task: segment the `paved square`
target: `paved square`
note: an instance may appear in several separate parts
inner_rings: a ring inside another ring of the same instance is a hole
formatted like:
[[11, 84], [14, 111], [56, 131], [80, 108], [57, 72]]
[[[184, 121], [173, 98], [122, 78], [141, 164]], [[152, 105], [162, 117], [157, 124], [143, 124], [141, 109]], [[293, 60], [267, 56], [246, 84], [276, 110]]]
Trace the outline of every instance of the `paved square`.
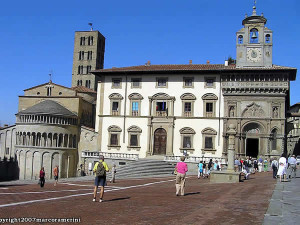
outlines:
[[93, 181], [81, 181], [60, 183], [54, 188], [53, 183], [47, 182], [44, 188], [40, 188], [37, 184], [31, 184], [16, 186], [0, 186], [0, 218], [17, 217], [62, 218], [80, 218], [80, 224], [194, 224], [262, 224], [275, 183], [270, 172], [253, 175], [250, 180], [236, 184], [210, 184], [208, 179], [198, 179], [194, 176], [189, 176], [186, 183], [186, 196], [178, 197], [175, 194], [174, 176], [159, 178], [119, 180], [114, 184], [108, 184], [104, 198], [104, 203], [92, 202], [93, 196]]

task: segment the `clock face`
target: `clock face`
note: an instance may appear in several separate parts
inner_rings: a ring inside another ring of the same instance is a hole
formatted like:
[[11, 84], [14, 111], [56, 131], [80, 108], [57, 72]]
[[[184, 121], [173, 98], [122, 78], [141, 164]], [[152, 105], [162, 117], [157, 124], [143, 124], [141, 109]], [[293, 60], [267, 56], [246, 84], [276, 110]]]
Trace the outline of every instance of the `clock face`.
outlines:
[[261, 60], [262, 58], [262, 52], [261, 48], [248, 48], [247, 51], [247, 60], [253, 62], [257, 62]]

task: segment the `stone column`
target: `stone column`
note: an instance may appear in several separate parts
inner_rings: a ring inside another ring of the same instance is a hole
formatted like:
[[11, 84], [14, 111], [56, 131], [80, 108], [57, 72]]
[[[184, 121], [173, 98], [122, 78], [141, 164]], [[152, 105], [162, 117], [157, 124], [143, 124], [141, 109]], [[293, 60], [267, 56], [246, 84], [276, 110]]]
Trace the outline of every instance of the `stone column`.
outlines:
[[235, 138], [236, 132], [235, 128], [236, 128], [234, 124], [229, 124], [229, 131], [227, 132], [229, 136], [228, 141], [228, 155], [227, 153], [228, 161], [228, 166], [227, 171], [229, 172], [233, 172], [234, 170], [235, 151]]

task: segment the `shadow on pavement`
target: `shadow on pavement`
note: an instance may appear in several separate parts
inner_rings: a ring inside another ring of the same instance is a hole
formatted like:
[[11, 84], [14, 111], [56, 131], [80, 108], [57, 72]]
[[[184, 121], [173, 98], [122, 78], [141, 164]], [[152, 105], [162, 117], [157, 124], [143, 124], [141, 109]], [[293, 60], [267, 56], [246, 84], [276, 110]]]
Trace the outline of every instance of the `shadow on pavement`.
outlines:
[[24, 186], [29, 184], [0, 184], [0, 189], [2, 187], [6, 187], [19, 186]]
[[122, 198], [116, 198], [108, 200], [105, 200], [105, 202], [115, 201], [122, 200], [130, 199], [130, 197], [124, 197]]
[[189, 193], [186, 193], [185, 196], [192, 195], [200, 194], [200, 192], [193, 192]]

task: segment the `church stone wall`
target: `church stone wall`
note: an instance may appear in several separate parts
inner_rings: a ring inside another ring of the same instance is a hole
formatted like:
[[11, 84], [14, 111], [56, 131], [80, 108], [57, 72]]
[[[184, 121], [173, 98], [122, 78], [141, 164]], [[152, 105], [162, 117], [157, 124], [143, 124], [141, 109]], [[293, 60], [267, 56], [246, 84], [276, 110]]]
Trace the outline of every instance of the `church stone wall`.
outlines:
[[47, 96], [47, 86], [51, 85], [51, 96], [76, 96], [76, 92], [73, 90], [69, 88], [64, 87], [51, 83], [47, 85], [45, 85], [39, 86], [34, 88], [25, 90], [24, 93], [25, 96]]

